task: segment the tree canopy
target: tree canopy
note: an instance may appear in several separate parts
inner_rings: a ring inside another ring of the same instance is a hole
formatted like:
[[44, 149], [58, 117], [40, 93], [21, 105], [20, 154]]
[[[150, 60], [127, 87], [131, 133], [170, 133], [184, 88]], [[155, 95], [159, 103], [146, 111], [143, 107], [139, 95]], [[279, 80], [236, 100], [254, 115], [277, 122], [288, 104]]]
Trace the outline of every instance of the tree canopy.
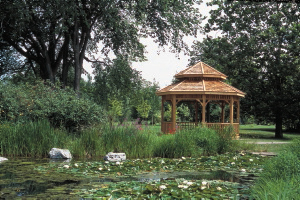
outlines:
[[253, 115], [259, 120], [267, 120], [276, 124], [276, 130], [275, 137], [282, 138], [282, 124], [292, 124], [299, 123], [299, 117], [294, 114], [299, 112], [300, 66], [299, 54], [300, 30], [300, 4], [293, 3], [271, 2], [229, 1], [215, 1], [208, 4], [217, 6], [218, 7], [210, 12], [211, 15], [205, 27], [205, 33], [212, 33], [222, 35], [213, 38], [209, 36], [201, 42], [194, 43], [192, 54], [192, 62], [199, 60], [206, 62], [220, 69], [229, 76], [229, 82], [247, 94], [242, 104], [242, 109], [244, 113]]
[[86, 0], [70, 1], [50, 0], [46, 1], [24, 0], [14, 0], [12, 1], [4, 0], [0, 2], [0, 19], [1, 23], [0, 40], [8, 44], [25, 57], [27, 62], [32, 63], [31, 68], [37, 76], [54, 82], [60, 71], [62, 83], [66, 84], [70, 67], [74, 67], [74, 89], [78, 91], [81, 75], [83, 72], [83, 61], [86, 60], [94, 63], [99, 66], [109, 63], [108, 55], [111, 51], [115, 55], [128, 56], [129, 60], [144, 60], [144, 45], [140, 42], [140, 38], [145, 37], [152, 37], [160, 46], [169, 45], [176, 51], [182, 51], [186, 46], [182, 39], [186, 35], [196, 35], [201, 17], [194, 4], [200, 2], [196, 0], [175, 1], [171, 0], [150, 1], [146, 0]]

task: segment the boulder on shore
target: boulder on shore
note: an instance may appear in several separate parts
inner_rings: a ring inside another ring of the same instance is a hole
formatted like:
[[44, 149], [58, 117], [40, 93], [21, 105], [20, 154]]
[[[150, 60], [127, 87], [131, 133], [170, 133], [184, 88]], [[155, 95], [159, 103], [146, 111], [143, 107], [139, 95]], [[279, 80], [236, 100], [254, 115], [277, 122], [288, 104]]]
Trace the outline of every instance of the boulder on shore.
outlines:
[[72, 157], [72, 156], [69, 150], [67, 149], [52, 148], [49, 153], [49, 157], [52, 159], [71, 159]]
[[9, 160], [8, 159], [4, 157], [0, 157], [0, 162], [5, 161]]
[[126, 154], [124, 153], [117, 153], [109, 152], [104, 158], [105, 161], [117, 162], [120, 161], [118, 162], [125, 160], [126, 160]]

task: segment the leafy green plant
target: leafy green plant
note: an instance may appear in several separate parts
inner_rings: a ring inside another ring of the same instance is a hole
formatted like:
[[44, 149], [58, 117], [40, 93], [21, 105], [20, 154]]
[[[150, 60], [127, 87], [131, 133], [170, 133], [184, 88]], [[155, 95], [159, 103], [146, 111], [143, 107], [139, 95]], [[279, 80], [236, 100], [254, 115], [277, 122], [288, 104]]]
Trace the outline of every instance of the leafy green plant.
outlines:
[[53, 85], [49, 86], [43, 82], [39, 82], [35, 85], [27, 84], [17, 85], [6, 83], [0, 83], [0, 121], [24, 122], [28, 120], [35, 121], [41, 119], [48, 119], [54, 127], [58, 127], [62, 126], [70, 130], [75, 130], [101, 122], [103, 119], [103, 112], [102, 108], [91, 101], [83, 98], [78, 98], [74, 91], [70, 89], [61, 89], [57, 86]]

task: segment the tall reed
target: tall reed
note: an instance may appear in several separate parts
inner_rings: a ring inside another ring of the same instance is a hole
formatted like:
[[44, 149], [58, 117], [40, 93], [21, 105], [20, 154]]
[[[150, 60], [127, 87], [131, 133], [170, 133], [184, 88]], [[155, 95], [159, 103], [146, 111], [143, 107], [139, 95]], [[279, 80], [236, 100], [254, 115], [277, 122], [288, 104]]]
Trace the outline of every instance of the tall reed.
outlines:
[[1, 155], [16, 156], [37, 156], [39, 157], [46, 156], [51, 148], [55, 147], [62, 148], [67, 138], [66, 133], [57, 129], [53, 129], [50, 124], [47, 120], [42, 120], [35, 122], [28, 122], [24, 124], [19, 124], [5, 123], [0, 126], [0, 151]]

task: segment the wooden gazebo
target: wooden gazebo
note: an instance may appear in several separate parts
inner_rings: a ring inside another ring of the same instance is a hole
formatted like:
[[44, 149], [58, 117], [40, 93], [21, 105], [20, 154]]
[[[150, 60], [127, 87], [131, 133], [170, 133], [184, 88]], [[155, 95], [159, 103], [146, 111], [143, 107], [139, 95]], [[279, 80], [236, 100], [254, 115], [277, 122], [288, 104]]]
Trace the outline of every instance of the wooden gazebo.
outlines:
[[[240, 102], [240, 98], [245, 96], [245, 93], [223, 82], [227, 76], [203, 62], [200, 62], [176, 74], [175, 77], [179, 82], [170, 85], [156, 92], [157, 95], [162, 96], [161, 111], [161, 130], [165, 133], [174, 132], [179, 129], [196, 127], [200, 123], [208, 127], [216, 127], [223, 128], [230, 125], [234, 127], [236, 134], [239, 134]], [[195, 116], [193, 122], [176, 122], [176, 105], [182, 101], [195, 102]], [[220, 122], [214, 123], [207, 122], [206, 117], [206, 106], [209, 102], [218, 104], [221, 108], [220, 118]], [[164, 102], [170, 102], [172, 106], [171, 117], [171, 121], [169, 122], [164, 121]], [[227, 123], [225, 123], [225, 106], [229, 104], [229, 119]], [[198, 116], [199, 105], [202, 105], [202, 115]]]

